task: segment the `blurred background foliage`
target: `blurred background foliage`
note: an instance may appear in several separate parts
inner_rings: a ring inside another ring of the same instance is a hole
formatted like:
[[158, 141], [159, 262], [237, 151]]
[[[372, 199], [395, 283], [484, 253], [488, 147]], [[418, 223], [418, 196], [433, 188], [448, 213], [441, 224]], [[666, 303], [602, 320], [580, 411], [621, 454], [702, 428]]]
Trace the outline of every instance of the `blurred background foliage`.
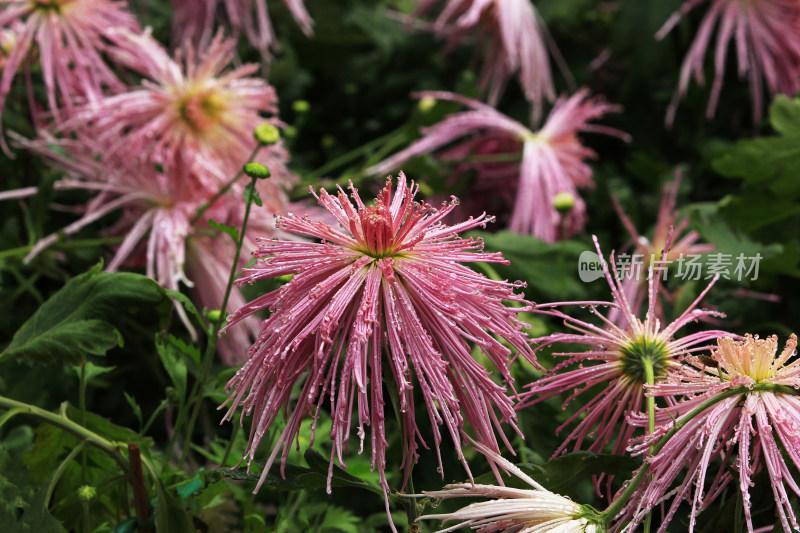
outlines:
[[[497, 267], [500, 276], [527, 281], [527, 298], [538, 302], [610, 298], [603, 280], [582, 284], [576, 273], [579, 253], [593, 249], [590, 236], [596, 234], [605, 252], [624, 249], [629, 239], [609, 199], [614, 194], [641, 233], [647, 235], [655, 222], [662, 188], [680, 167], [684, 173], [677, 205], [704, 240], [729, 253], [758, 252], [763, 256], [758, 281], [722, 280], [705, 301], [728, 315], [723, 324], [732, 331], [785, 336], [797, 328], [800, 267], [800, 100], [779, 96], [760, 125], [751, 123], [748, 87], [730, 67], [715, 120], [704, 119], [708, 88], [692, 85], [671, 129], [664, 126], [665, 112], [677, 81], [680, 64], [701, 16], [694, 12], [660, 43], [653, 36], [681, 0], [536, 0], [537, 7], [569, 71], [554, 71], [559, 94], [585, 87], [624, 108], [602, 122], [632, 134], [632, 142], [588, 134], [582, 140], [600, 155], [593, 163], [595, 188], [584, 192], [590, 219], [585, 232], [568, 241], [551, 244], [503, 231], [509, 208], [496, 199], [498, 221], [482, 233], [487, 249], [502, 251], [512, 264]], [[302, 178], [291, 197], [308, 202], [307, 186], [327, 188], [353, 180], [367, 197], [382, 185], [384, 177], [366, 175], [364, 169], [416, 140], [421, 128], [460, 108], [444, 101], [427, 108], [409, 96], [416, 90], [446, 90], [477, 97], [476, 59], [481, 52], [479, 46], [461, 46], [449, 51], [434, 36], [400, 22], [414, 7], [412, 0], [305, 0], [316, 26], [310, 39], [299, 30], [281, 1], [269, 4], [282, 50], [266, 73], [276, 88], [293, 170]], [[187, 470], [164, 474], [179, 515], [193, 518], [169, 531], [340, 531], [348, 533], [385, 530], [387, 521], [368, 453], [348, 456], [347, 469], [329, 497], [324, 489], [328, 461], [303, 454], [312, 435], [307, 425], [284, 481], [275, 470], [259, 495], [251, 495], [253, 484], [216, 467], [222, 462], [233, 467], [244, 448], [247, 429], [235, 431], [232, 424], [218, 425], [223, 384], [233, 371], [219, 367], [197, 430], [198, 446]], [[67, 281], [98, 263], [108, 252], [95, 226], [43, 253], [31, 264], [22, 264], [20, 251], [72, 218], [69, 208], [82, 194], [51, 191], [57, 174], [23, 151], [16, 151], [15, 158], [0, 157], [3, 188], [41, 186], [35, 198], [0, 203], [0, 348]], [[162, 307], [160, 312], [122, 313], [113, 321], [125, 343], [89, 360], [107, 369], [90, 379], [86, 401], [102, 433], [131, 432], [124, 438], [141, 441], [156, 457], [168, 437], [164, 416], [173, 414], [167, 390], [198, 371], [179, 356], [159, 355], [152, 334], [157, 331], [188, 341], [182, 327]], [[34, 430], [22, 418], [3, 427], [0, 448], [0, 525], [13, 518], [21, 530], [47, 533], [79, 528], [83, 509], [75, 494], [76, 472], [66, 471], [56, 488], [48, 515], [31, 512], [42, 505], [47, 478], [76, 444], [44, 426]], [[601, 508], [605, 503], [592, 491], [591, 476], [604, 471], [618, 472], [619, 484], [638, 460], [612, 456], [576, 457], [547, 462], [560, 441], [553, 434], [575, 408], [557, 397], [521, 413], [521, 435], [513, 438], [519, 462], [550, 488]], [[0, 361], [0, 394], [53, 410], [63, 401], [78, 405], [79, 387], [75, 370], [65, 365]], [[451, 168], [428, 156], [409, 161], [403, 168], [433, 204], [452, 195], [469, 199], [475, 179], [469, 173], [450, 180]], [[439, 489], [444, 482], [464, 480], [465, 473], [455, 457], [446, 455], [444, 473], [437, 472], [435, 453], [426, 450], [414, 470], [414, 489]], [[168, 42], [171, 8], [165, 0], [135, 0], [131, 5], [162, 42]], [[113, 498], [123, 498], [118, 486], [91, 503], [94, 531], [122, 531]], [[17, 86], [3, 115], [5, 130], [31, 136], [24, 90]], [[704, 517], [704, 531], [735, 531], [735, 490]], [[528, 105], [513, 81], [497, 107], [524, 123]], [[706, 284], [700, 281], [683, 285], [672, 279], [669, 287], [683, 292], [667, 315], [676, 316]], [[528, 314], [532, 336], [558, 330], [563, 326]], [[518, 391], [539, 375], [521, 362], [513, 367]], [[103, 482], [108, 459], [92, 453], [91, 482]], [[326, 421], [320, 421], [313, 450], [328, 458]], [[391, 443], [386, 465], [400, 465], [400, 439]], [[241, 44], [240, 61], [260, 61], [258, 53]], [[476, 475], [485, 472], [475, 452], [467, 451]], [[387, 435], [397, 437], [401, 432], [387, 416]], [[741, 297], [742, 289], [778, 298]], [[395, 521], [403, 526], [406, 514], [396, 505]], [[754, 509], [769, 508], [769, 502], [753, 501]], [[395, 472], [389, 482], [397, 488], [401, 477]], [[445, 502], [438, 510], [457, 507], [459, 502]], [[466, 204], [459, 216], [474, 215]], [[543, 364], [552, 366], [552, 356], [543, 355]], [[676, 521], [670, 531], [686, 526]]]

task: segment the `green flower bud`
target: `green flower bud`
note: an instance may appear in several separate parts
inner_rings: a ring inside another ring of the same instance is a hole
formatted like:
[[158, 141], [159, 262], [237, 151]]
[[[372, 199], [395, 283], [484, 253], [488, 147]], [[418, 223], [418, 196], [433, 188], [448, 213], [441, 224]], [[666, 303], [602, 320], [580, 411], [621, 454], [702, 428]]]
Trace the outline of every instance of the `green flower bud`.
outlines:
[[575, 198], [571, 193], [567, 192], [560, 192], [554, 197], [553, 201], [553, 205], [558, 212], [565, 213], [571, 211], [575, 204]]
[[206, 314], [209, 320], [213, 322], [215, 322], [220, 319], [221, 314], [221, 310], [219, 309], [215, 309], [211, 310], [208, 310]]
[[90, 485], [82, 485], [77, 489], [77, 493], [80, 500], [88, 502], [95, 498], [97, 496], [97, 492], [96, 488]]
[[258, 179], [265, 179], [270, 177], [271, 173], [269, 169], [262, 164], [255, 162], [246, 163], [243, 167], [243, 171], [248, 177]]
[[263, 122], [254, 128], [254, 138], [261, 144], [268, 145], [277, 143], [280, 139], [280, 130], [269, 122]]
[[307, 113], [310, 109], [310, 105], [308, 101], [304, 100], [297, 100], [293, 102], [293, 110], [297, 113]]
[[421, 112], [426, 113], [430, 111], [436, 104], [436, 99], [430, 96], [426, 96], [419, 100], [418, 104], [418, 108]]

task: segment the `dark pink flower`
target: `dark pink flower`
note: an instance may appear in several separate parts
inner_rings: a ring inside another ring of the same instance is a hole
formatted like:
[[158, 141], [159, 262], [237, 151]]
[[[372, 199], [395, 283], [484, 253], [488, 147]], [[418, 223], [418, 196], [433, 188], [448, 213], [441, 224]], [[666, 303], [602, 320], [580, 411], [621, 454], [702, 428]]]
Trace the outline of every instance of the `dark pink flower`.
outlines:
[[[563, 453], [572, 442], [574, 450], [583, 449], [585, 439], [593, 435], [594, 441], [585, 449], [601, 453], [607, 444], [613, 443], [613, 453], [623, 453], [636, 428], [625, 421], [627, 415], [640, 412], [643, 404], [646, 376], [645, 365], [651, 365], [656, 381], [662, 380], [677, 369], [683, 356], [689, 353], [709, 348], [703, 343], [728, 333], [716, 330], [702, 331], [678, 338], [677, 334], [685, 325], [707, 316], [720, 316], [718, 312], [695, 309], [716, 280], [712, 282], [682, 314], [670, 324], [665, 325], [654, 315], [660, 276], [649, 276], [648, 294], [649, 304], [643, 321], [633, 310], [618, 275], [612, 252], [610, 259], [611, 270], [603, 259], [603, 272], [612, 292], [613, 302], [564, 302], [537, 305], [534, 312], [561, 318], [576, 333], [557, 333], [536, 339], [535, 352], [558, 343], [588, 346], [588, 351], [553, 354], [567, 358], [541, 379], [530, 385], [530, 390], [523, 394], [520, 409], [556, 395], [572, 391], [565, 404], [596, 386], [605, 384], [604, 388], [587, 401], [558, 431], [580, 421], [555, 453]], [[571, 316], [557, 308], [567, 305], [586, 307], [601, 321], [599, 325]], [[621, 316], [616, 324], [597, 311], [598, 305], [613, 306]], [[602, 254], [595, 238], [598, 254]], [[566, 371], [572, 364], [578, 367]]]
[[[201, 48], [208, 44], [215, 31], [215, 22], [219, 20], [219, 13], [223, 8], [236, 38], [242, 31], [252, 46], [260, 51], [264, 58], [270, 58], [270, 51], [279, 51], [278, 41], [269, 17], [267, 0], [173, 0], [174, 13], [173, 18], [174, 43], [182, 46], [188, 41]], [[302, 0], [283, 0], [286, 6], [306, 36], [312, 34], [313, 21], [306, 9]]]
[[97, 143], [107, 146], [109, 154], [124, 154], [168, 166], [198, 164], [214, 184], [229, 180], [246, 161], [256, 146], [252, 130], [265, 120], [262, 114], [274, 114], [278, 111], [275, 90], [262, 79], [250, 76], [258, 70], [258, 65], [248, 64], [229, 70], [235, 51], [235, 40], [225, 40], [219, 34], [204, 51], [198, 53], [190, 46], [178, 52], [178, 60], [174, 60], [160, 44], [147, 34], [138, 35], [118, 34], [118, 41], [127, 43], [125, 49], [117, 51], [115, 59], [146, 76], [142, 86], [101, 100], [81, 113], [74, 122], [90, 125]]
[[[124, 87], [107, 64], [104, 56], [116, 31], [123, 29], [140, 33], [138, 24], [124, 2], [108, 0], [0, 0], [0, 27], [4, 31], [13, 30], [16, 34], [12, 40], [4, 42], [2, 75], [0, 79], [0, 114], [19, 68], [24, 64], [29, 69], [32, 58], [36, 58], [41, 66], [49, 109], [58, 116], [61, 108], [71, 109], [77, 100], [93, 102], [102, 97], [106, 90], [119, 91]], [[29, 86], [29, 93], [33, 99], [33, 89]]]
[[[481, 87], [488, 92], [488, 103], [496, 105], [508, 81], [514, 73], [518, 73], [519, 82], [527, 99], [532, 105], [533, 124], [537, 124], [542, 115], [544, 99], [552, 101], [556, 98], [548, 57], [544, 26], [531, 0], [448, 0], [434, 23], [434, 30], [440, 36], [448, 40], [450, 47], [479, 33], [486, 39], [486, 53], [480, 78]], [[417, 14], [424, 14], [438, 4], [438, 0], [419, 0]]]
[[669, 126], [673, 123], [679, 100], [686, 95], [691, 76], [700, 84], [704, 83], [704, 60], [716, 26], [716, 48], [714, 56], [714, 78], [707, 110], [707, 118], [713, 118], [723, 83], [729, 45], [733, 42], [737, 51], [738, 73], [739, 78], [748, 77], [751, 94], [753, 120], [757, 122], [761, 121], [763, 102], [763, 86], [765, 82], [772, 96], [779, 93], [792, 95], [800, 89], [800, 34], [797, 29], [800, 25], [800, 4], [795, 0], [687, 0], [679, 10], [671, 16], [657, 34], [657, 38], [661, 39], [670, 32], [682, 17], [701, 3], [710, 2], [710, 6], [702, 21], [681, 68], [679, 84], [668, 111], [666, 121]]
[[[685, 500], [691, 500], [690, 532], [694, 528], [696, 515], [712, 502], [733, 478], [729, 467], [738, 472], [738, 486], [741, 493], [748, 531], [753, 532], [750, 497], [753, 476], [766, 466], [781, 525], [787, 533], [800, 528], [789, 498], [788, 489], [800, 496], [795, 474], [800, 465], [800, 399], [797, 392], [800, 387], [800, 360], [789, 361], [795, 354], [797, 338], [792, 334], [782, 352], [776, 356], [778, 345], [776, 335], [763, 340], [749, 335], [740, 341], [722, 337], [710, 358], [689, 358], [681, 372], [674, 373], [650, 389], [650, 394], [667, 398], [684, 397], [682, 402], [663, 408], [658, 414], [659, 430], [631, 447], [634, 453], [644, 454], [669, 431], [671, 435], [654, 455], [647, 458], [649, 482], [640, 484], [618, 521], [633, 529], [654, 506], [675, 496], [658, 532], [665, 531], [679, 505]], [[706, 488], [707, 474], [715, 457], [721, 459], [718, 471]], [[685, 467], [687, 473], [676, 490], [671, 487]], [[638, 425], [647, 425], [642, 416], [631, 420]]]
[[[262, 483], [280, 452], [284, 462], [304, 418], [317, 420], [322, 404], [330, 404], [332, 449], [331, 468], [336, 460], [343, 465], [356, 414], [360, 447], [368, 437], [371, 443], [373, 468], [377, 468], [388, 505], [389, 488], [385, 475], [385, 436], [383, 379], [390, 379], [397, 391], [403, 420], [403, 468], [407, 477], [416, 457], [421, 436], [417, 428], [413, 382], [417, 382], [431, 425], [437, 455], [442, 441], [440, 426], [444, 425], [463, 464], [468, 468], [461, 449], [465, 422], [471, 426], [477, 441], [497, 452], [496, 430], [505, 441], [499, 424], [506, 421], [516, 430], [512, 401], [471, 354], [471, 342], [479, 346], [507, 382], [512, 382], [508, 367], [512, 350], [497, 340], [502, 337], [515, 350], [535, 363], [516, 310], [505, 307], [502, 300], [525, 302], [513, 289], [523, 285], [491, 280], [460, 264], [464, 262], [505, 262], [500, 253], [483, 253], [481, 240], [458, 238], [458, 234], [493, 220], [485, 215], [449, 227], [440, 222], [456, 205], [456, 200], [437, 209], [413, 200], [419, 188], [400, 174], [394, 196], [390, 180], [372, 205], [366, 205], [353, 187], [350, 199], [341, 188], [335, 197], [321, 189], [316, 199], [339, 223], [339, 229], [307, 217], [278, 216], [277, 229], [320, 240], [309, 242], [261, 239], [255, 266], [247, 269], [239, 284], [292, 274], [290, 283], [253, 301], [232, 315], [227, 329], [260, 310], [270, 310], [246, 363], [227, 385], [231, 392], [226, 420], [240, 407], [254, 419], [245, 457], [251, 462], [267, 429], [283, 412], [289, 421], [275, 443], [261, 477]], [[302, 390], [298, 397], [292, 393], [298, 381]]]
[[[509, 167], [518, 174], [516, 197], [509, 227], [512, 231], [533, 235], [549, 242], [571, 235], [583, 228], [586, 220], [585, 204], [578, 194], [578, 188], [592, 187], [592, 169], [584, 163], [584, 159], [596, 157], [596, 153], [581, 144], [576, 134], [584, 131], [597, 132], [626, 138], [625, 134], [610, 128], [589, 123], [618, 108], [597, 98], [589, 98], [587, 91], [583, 90], [568, 98], [558, 100], [542, 128], [534, 132], [490, 106], [469, 98], [446, 92], [425, 92], [415, 95], [458, 102], [471, 109], [452, 115], [426, 130], [423, 137], [404, 150], [367, 170], [372, 173], [383, 174], [393, 170], [410, 158], [436, 150], [465, 137], [459, 145], [477, 150], [482, 143], [497, 144], [504, 138], [514, 142], [505, 143], [522, 147], [521, 162], [497, 163], [490, 167], [481, 162], [474, 169], [486, 171], [484, 180], [507, 176]], [[555, 199], [559, 193], [569, 194], [574, 200], [574, 206], [565, 214], [556, 210]], [[445, 152], [447, 158], [452, 159], [454, 147]]]

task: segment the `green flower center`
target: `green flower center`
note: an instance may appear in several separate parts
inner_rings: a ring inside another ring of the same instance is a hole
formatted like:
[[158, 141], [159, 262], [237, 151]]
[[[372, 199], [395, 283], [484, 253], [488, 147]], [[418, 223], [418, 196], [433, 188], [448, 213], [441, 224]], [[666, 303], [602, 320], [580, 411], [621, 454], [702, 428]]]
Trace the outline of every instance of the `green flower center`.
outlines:
[[650, 338], [645, 336], [641, 336], [632, 340], [619, 351], [619, 361], [623, 375], [627, 376], [631, 382], [642, 383], [647, 383], [645, 367], [646, 361], [652, 365], [654, 376], [657, 377], [665, 375], [670, 359], [670, 352], [665, 342], [659, 339]]

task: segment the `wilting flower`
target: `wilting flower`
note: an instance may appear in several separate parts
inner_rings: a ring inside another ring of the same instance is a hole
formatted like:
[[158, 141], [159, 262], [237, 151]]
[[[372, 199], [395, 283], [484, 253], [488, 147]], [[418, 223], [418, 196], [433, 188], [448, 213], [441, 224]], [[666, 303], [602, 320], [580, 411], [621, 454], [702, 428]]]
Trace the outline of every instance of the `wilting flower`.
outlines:
[[495, 452], [480, 445], [475, 446], [491, 461], [528, 484], [533, 489], [520, 489], [502, 486], [467, 483], [449, 484], [442, 491], [425, 491], [424, 495], [431, 498], [440, 499], [467, 497], [494, 498], [488, 501], [474, 503], [452, 513], [427, 515], [419, 519], [440, 519], [444, 523], [459, 520], [458, 524], [439, 531], [443, 533], [469, 527], [483, 533], [501, 532], [506, 533], [542, 533], [552, 531], [562, 533], [596, 533], [604, 530], [599, 516], [595, 510], [588, 506], [579, 505], [568, 498], [551, 492], [535, 481], [516, 466]]
[[[181, 45], [188, 41], [201, 48], [207, 45], [215, 31], [214, 24], [218, 19], [218, 11], [224, 6], [226, 14], [234, 33], [237, 37], [243, 31], [251, 45], [260, 51], [263, 57], [268, 58], [271, 51], [279, 51], [278, 41], [268, 14], [267, 0], [173, 0], [174, 13], [172, 26], [176, 44]], [[303, 0], [283, 0], [286, 6], [302, 30], [307, 35], [312, 35], [313, 22], [304, 5]]]
[[[583, 131], [597, 132], [626, 138], [624, 134], [614, 129], [588, 123], [618, 108], [597, 98], [588, 98], [588, 92], [583, 90], [568, 98], [558, 99], [543, 127], [535, 133], [492, 107], [472, 99], [446, 92], [422, 92], [415, 96], [459, 102], [471, 110], [452, 115], [427, 130], [422, 138], [404, 150], [367, 170], [372, 173], [382, 174], [393, 170], [409, 158], [433, 151], [467, 135], [476, 135], [462, 142], [474, 146], [482, 140], [497, 142], [499, 136], [504, 136], [522, 144], [522, 161], [507, 163], [518, 169], [518, 183], [515, 203], [509, 228], [517, 233], [531, 234], [548, 242], [571, 235], [582, 228], [586, 221], [585, 204], [578, 194], [577, 187], [593, 187], [591, 168], [582, 161], [596, 156], [595, 152], [580, 143], [576, 133]], [[574, 206], [567, 214], [560, 213], [553, 204], [558, 193], [569, 193], [575, 200]]]
[[[268, 427], [285, 411], [288, 420], [265, 465], [258, 489], [281, 451], [284, 463], [304, 418], [311, 416], [317, 421], [321, 405], [329, 399], [333, 446], [331, 469], [336, 459], [343, 465], [356, 409], [360, 450], [367, 435], [363, 425], [369, 425], [373, 468], [377, 468], [388, 505], [389, 488], [385, 474], [385, 436], [383, 379], [390, 379], [398, 392], [403, 429], [403, 468], [407, 477], [416, 457], [419, 438], [412, 384], [417, 381], [431, 425], [437, 455], [442, 439], [440, 425], [444, 425], [463, 464], [468, 468], [461, 449], [463, 425], [469, 422], [477, 441], [496, 451], [495, 428], [505, 440], [499, 424], [506, 421], [516, 430], [512, 400], [471, 355], [470, 340], [484, 352], [507, 382], [512, 382], [508, 367], [511, 350], [494, 337], [503, 337], [517, 352], [535, 362], [516, 314], [520, 309], [505, 308], [501, 300], [525, 302], [513, 289], [524, 284], [494, 281], [463, 266], [462, 262], [506, 262], [499, 253], [481, 253], [481, 240], [459, 238], [458, 233], [483, 225], [492, 219], [483, 215], [449, 227], [440, 222], [456, 207], [456, 200], [437, 209], [413, 200], [419, 188], [400, 174], [394, 196], [389, 180], [373, 205], [367, 206], [353, 187], [350, 200], [341, 188], [335, 197], [321, 189], [316, 199], [340, 223], [338, 229], [323, 222], [291, 215], [278, 217], [277, 228], [322, 242], [296, 242], [262, 239], [255, 266], [247, 269], [239, 284], [292, 274], [291, 282], [250, 302], [231, 317], [228, 328], [261, 309], [271, 310], [245, 364], [228, 384], [230, 407], [224, 419], [230, 419], [239, 406], [254, 418], [245, 457], [251, 462]], [[302, 393], [293, 401], [292, 390], [299, 380]]]
[[256, 146], [252, 130], [264, 120], [262, 113], [277, 113], [277, 99], [274, 89], [260, 78], [248, 77], [259, 69], [257, 65], [247, 64], [231, 70], [226, 70], [234, 56], [235, 42], [218, 35], [206, 50], [196, 54], [191, 45], [179, 53], [180, 60], [173, 60], [165, 49], [149, 35], [120, 34], [117, 39], [127, 43], [127, 51], [120, 51], [116, 56], [119, 61], [147, 77], [140, 88], [105, 98], [79, 115], [80, 124], [90, 124], [97, 142], [109, 147], [109, 154], [123, 153], [169, 166], [197, 164], [217, 182], [229, 180], [248, 159]]
[[[599, 453], [613, 440], [613, 453], [623, 453], [636, 428], [624, 421], [627, 415], [641, 411], [644, 397], [644, 385], [647, 381], [647, 366], [651, 368], [657, 382], [678, 369], [681, 358], [686, 354], [709, 348], [703, 343], [728, 333], [716, 330], [707, 330], [676, 338], [678, 331], [689, 323], [708, 316], [724, 316], [717, 312], [695, 309], [717, 279], [715, 278], [688, 308], [673, 322], [664, 327], [654, 313], [660, 277], [650, 272], [648, 283], [648, 306], [644, 321], [640, 320], [633, 311], [619, 278], [612, 253], [610, 259], [611, 267], [602, 259], [603, 274], [611, 289], [613, 302], [564, 302], [537, 305], [534, 311], [559, 318], [577, 333], [557, 333], [535, 339], [537, 351], [557, 343], [585, 345], [589, 351], [554, 354], [567, 357], [544, 377], [530, 385], [530, 390], [523, 394], [519, 409], [557, 395], [572, 391], [565, 403], [598, 385], [606, 385], [560, 427], [558, 431], [580, 420], [556, 453], [563, 453], [572, 441], [576, 450], [581, 449], [587, 437], [594, 436], [594, 441], [586, 449]], [[558, 309], [566, 305], [587, 307], [602, 321], [599, 326], [571, 316]], [[598, 305], [614, 305], [622, 316], [617, 325], [596, 310]], [[564, 372], [565, 368], [576, 363], [578, 367]], [[603, 257], [595, 237], [598, 254]]]
[[[547, 52], [543, 24], [531, 0], [449, 0], [435, 20], [434, 29], [439, 36], [446, 38], [451, 46], [475, 34], [476, 29], [487, 38], [487, 50], [480, 78], [481, 89], [488, 92], [488, 100], [491, 105], [496, 105], [510, 77], [517, 71], [520, 84], [527, 99], [532, 105], [534, 125], [541, 119], [544, 98], [553, 101], [556, 97]], [[439, 0], [420, 0], [416, 12], [421, 15], [431, 10]]]
[[[739, 477], [738, 487], [741, 493], [748, 530], [753, 532], [749, 489], [754, 475], [766, 465], [781, 524], [787, 533], [800, 529], [787, 492], [787, 487], [800, 497], [800, 491], [794, 474], [800, 466], [800, 399], [797, 391], [800, 387], [800, 360], [788, 361], [795, 353], [797, 338], [793, 333], [777, 358], [777, 336], [762, 339], [748, 335], [741, 341], [721, 337], [711, 357], [689, 358], [682, 372], [675, 373], [650, 389], [650, 395], [667, 397], [686, 396], [685, 400], [658, 410], [659, 430], [631, 448], [634, 453], [648, 453], [650, 446], [659, 442], [654, 454], [646, 460], [648, 481], [639, 486], [620, 520], [634, 527], [653, 506], [673, 496], [674, 500], [659, 531], [664, 531], [682, 501], [691, 499], [690, 531], [694, 527], [696, 515], [716, 498], [733, 477], [729, 471], [731, 461]], [[706, 476], [714, 458], [720, 458], [720, 468], [706, 490]], [[688, 472], [677, 489], [669, 490], [685, 466]], [[665, 441], [658, 441], [668, 431], [671, 436]], [[634, 423], [647, 424], [639, 416]], [[793, 464], [788, 466], [785, 457]]]
[[[668, 111], [666, 120], [668, 125], [673, 123], [679, 99], [686, 95], [692, 75], [699, 84], [704, 83], [703, 62], [716, 25], [717, 27], [716, 47], [714, 59], [714, 80], [707, 109], [707, 118], [713, 118], [723, 84], [729, 44], [734, 41], [737, 53], [739, 78], [747, 76], [750, 85], [753, 119], [757, 122], [761, 120], [763, 103], [763, 86], [764, 82], [773, 95], [780, 93], [792, 95], [800, 89], [800, 34], [797, 30], [800, 25], [800, 4], [794, 0], [709, 0], [711, 4], [701, 23], [696, 36], [682, 65], [679, 84]], [[679, 10], [671, 16], [657, 34], [659, 40], [670, 32], [680, 19], [704, 0], [687, 0]]]
[[[61, 108], [71, 109], [77, 101], [97, 101], [107, 90], [120, 91], [124, 87], [106, 63], [104, 55], [109, 48], [116, 30], [126, 29], [132, 32], [141, 32], [133, 15], [127, 11], [125, 3], [109, 0], [0, 0], [0, 26], [3, 30], [3, 66], [0, 81], [0, 114], [18, 70], [25, 63], [28, 69], [34, 50], [42, 71], [49, 109], [58, 115]], [[13, 41], [7, 41], [8, 30], [14, 30]], [[34, 91], [29, 87], [31, 96]]]
[[[47, 160], [55, 167], [66, 171], [68, 175], [56, 183], [56, 188], [85, 190], [95, 194], [83, 208], [80, 218], [59, 231], [38, 241], [26, 258], [30, 260], [57, 240], [74, 234], [110, 213], [119, 213], [119, 217], [108, 231], [108, 235], [123, 237], [106, 269], [113, 271], [122, 266], [144, 267], [146, 274], [167, 289], [180, 290], [182, 284], [190, 288], [200, 308], [217, 309], [222, 305], [226, 284], [235, 255], [235, 247], [227, 236], [209, 227], [208, 218], [220, 223], [240, 228], [245, 206], [240, 183], [206, 207], [215, 197], [219, 189], [205, 186], [195, 175], [202, 170], [194, 166], [171, 165], [160, 168], [135, 158], [112, 155], [102, 162], [96, 154], [104, 152], [101, 146], [93, 145], [90, 137], [84, 135], [72, 140], [59, 140], [46, 136], [22, 143], [24, 147]], [[254, 249], [256, 235], [275, 234], [273, 214], [286, 212], [288, 207], [286, 195], [279, 182], [260, 180], [257, 187], [264, 204], [264, 209], [254, 210], [250, 218], [243, 249]], [[258, 331], [258, 319], [252, 316], [244, 326], [219, 342], [221, 359], [227, 364], [240, 364], [254, 334]], [[228, 310], [233, 311], [246, 303], [239, 290], [233, 290], [229, 299]], [[193, 329], [181, 306], [175, 306], [189, 330]], [[240, 267], [248, 260], [244, 255], [240, 260]], [[204, 217], [197, 214], [201, 208], [205, 208]]]

